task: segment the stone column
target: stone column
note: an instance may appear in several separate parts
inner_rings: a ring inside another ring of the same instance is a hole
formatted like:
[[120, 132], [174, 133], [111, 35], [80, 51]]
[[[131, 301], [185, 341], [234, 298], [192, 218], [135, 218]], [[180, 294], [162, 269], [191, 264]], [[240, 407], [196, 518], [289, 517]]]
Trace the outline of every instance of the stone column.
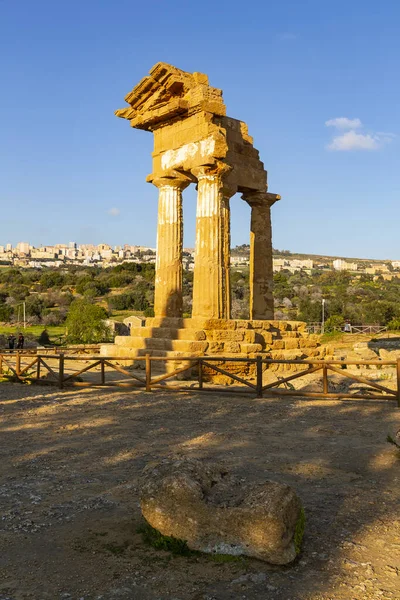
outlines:
[[151, 181], [159, 190], [157, 244], [155, 288], [154, 313], [156, 317], [182, 317], [182, 257], [183, 235], [182, 200], [182, 191], [189, 185], [188, 181], [175, 178], [156, 178]]
[[242, 195], [242, 197], [251, 207], [250, 259], [250, 319], [274, 319], [273, 281], [272, 240], [271, 215], [270, 210], [273, 203], [281, 198], [278, 195], [265, 192], [250, 192]]
[[192, 317], [199, 317], [226, 319], [230, 318], [231, 304], [229, 266], [230, 268], [230, 215], [229, 198], [237, 191], [225, 186], [222, 179], [223, 171], [216, 172], [215, 167], [200, 167], [191, 171], [198, 180], [198, 192], [196, 222], [196, 237], [194, 271], [193, 298]]

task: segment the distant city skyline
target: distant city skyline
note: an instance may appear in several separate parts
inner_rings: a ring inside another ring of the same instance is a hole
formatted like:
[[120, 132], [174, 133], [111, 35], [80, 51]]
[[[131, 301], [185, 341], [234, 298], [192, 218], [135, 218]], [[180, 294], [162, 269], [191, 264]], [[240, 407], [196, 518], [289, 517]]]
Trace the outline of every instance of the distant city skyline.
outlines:
[[[103, 246], [114, 250], [123, 249], [129, 249], [133, 252], [139, 250], [147, 250], [156, 251], [156, 245], [120, 243], [116, 244], [110, 244], [104, 240], [98, 244], [89, 242], [84, 243], [80, 243], [72, 241], [66, 242], [57, 242], [53, 244], [42, 243], [38, 245], [32, 244], [28, 241], [19, 240], [17, 243], [13, 244], [11, 242], [3, 243], [0, 239], [0, 261], [2, 252], [7, 251], [8, 247], [13, 250], [18, 249], [18, 246], [25, 245], [36, 250], [51, 248], [69, 248], [80, 249], [97, 248]], [[335, 254], [315, 253], [300, 251], [294, 251], [288, 248], [284, 249], [273, 249], [278, 252], [288, 252], [291, 254], [297, 254], [307, 256], [322, 256], [325, 258], [351, 259], [363, 261], [373, 261], [394, 262], [400, 266], [400, 262], [395, 257], [377, 258], [369, 256], [352, 256], [341, 254]], [[241, 244], [230, 245], [232, 250], [243, 245], [248, 245], [245, 241]], [[183, 251], [194, 251], [194, 246], [184, 246]]]
[[[151, 170], [152, 134], [134, 129], [114, 116], [114, 111], [124, 106], [124, 97], [158, 60], [168, 62], [184, 70], [206, 72], [211, 85], [222, 88], [229, 115], [244, 120], [268, 172], [270, 190], [283, 196], [272, 208], [273, 246], [314, 254], [373, 257], [382, 260], [399, 255], [400, 189], [399, 157], [400, 114], [398, 108], [400, 80], [396, 75], [400, 56], [400, 3], [376, 3], [371, 0], [337, 0], [333, 9], [321, 0], [243, 3], [203, 0], [201, 9], [178, 0], [162, 3], [136, 3], [132, 20], [132, 2], [120, 0], [116, 11], [114, 3], [90, 0], [61, 3], [50, 0], [14, 2], [7, 0], [0, 2], [0, 58], [2, 69], [2, 93], [0, 97], [0, 239], [14, 243], [26, 239], [37, 246], [62, 239], [98, 243], [106, 239], [115, 246], [122, 239], [134, 244], [156, 246], [158, 189], [144, 181]], [[250, 208], [236, 195], [232, 200], [232, 245], [248, 242], [250, 235]], [[185, 246], [194, 247], [195, 231], [196, 191], [192, 184], [184, 193]]]

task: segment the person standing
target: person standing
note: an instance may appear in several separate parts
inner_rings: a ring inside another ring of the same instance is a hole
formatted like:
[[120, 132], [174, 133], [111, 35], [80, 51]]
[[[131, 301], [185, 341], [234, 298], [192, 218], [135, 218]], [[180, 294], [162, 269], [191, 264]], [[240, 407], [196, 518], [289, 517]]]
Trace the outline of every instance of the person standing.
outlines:
[[24, 337], [22, 333], [20, 333], [18, 337], [17, 345], [17, 349], [23, 349], [24, 347]]
[[14, 334], [11, 333], [8, 337], [7, 339], [8, 341], [8, 346], [10, 350], [14, 350], [15, 345], [15, 341], [16, 339], [14, 335]]

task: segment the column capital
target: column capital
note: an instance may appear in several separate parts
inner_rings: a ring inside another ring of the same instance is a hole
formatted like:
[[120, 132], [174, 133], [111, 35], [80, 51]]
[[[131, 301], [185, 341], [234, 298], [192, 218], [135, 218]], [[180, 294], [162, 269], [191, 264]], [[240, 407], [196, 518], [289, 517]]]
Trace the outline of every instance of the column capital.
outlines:
[[183, 178], [177, 177], [158, 177], [150, 179], [147, 180], [158, 188], [171, 187], [183, 191], [191, 183], [190, 179]]
[[275, 202], [281, 199], [280, 195], [267, 192], [252, 191], [250, 192], [246, 192], [242, 194], [242, 199], [246, 201], [250, 206], [267, 206], [271, 207]]
[[213, 165], [202, 165], [191, 169], [192, 175], [196, 178], [198, 182], [206, 180], [213, 182], [218, 181], [220, 189], [225, 197], [228, 198], [232, 197], [237, 191], [237, 186], [229, 181], [229, 175], [233, 168], [225, 163], [219, 161]]

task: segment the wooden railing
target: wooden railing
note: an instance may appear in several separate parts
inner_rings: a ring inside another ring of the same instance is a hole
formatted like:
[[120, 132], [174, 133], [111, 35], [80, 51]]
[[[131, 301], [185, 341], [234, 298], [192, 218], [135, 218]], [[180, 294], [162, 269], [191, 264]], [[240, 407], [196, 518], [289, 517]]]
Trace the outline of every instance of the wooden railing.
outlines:
[[81, 345], [77, 346], [51, 346], [46, 347], [17, 349], [0, 348], [0, 354], [23, 354], [27, 355], [38, 354], [61, 354], [74, 355], [95, 354], [100, 352], [100, 345]]
[[[156, 389], [227, 393], [248, 392], [253, 394], [257, 397], [286, 395], [309, 398], [350, 398], [374, 400], [395, 400], [400, 408], [400, 360], [375, 360], [371, 361], [355, 360], [286, 360], [264, 359], [260, 356], [254, 358], [194, 357], [155, 357], [148, 354], [134, 359], [142, 363], [143, 375], [121, 366], [124, 359], [120, 357], [85, 356], [71, 356], [63, 354], [44, 355], [40, 354], [0, 353], [0, 378], [21, 382], [28, 381], [40, 384], [56, 385], [61, 389], [68, 386], [83, 387], [124, 387], [142, 388], [148, 392]], [[396, 387], [391, 389], [374, 380], [348, 371], [349, 366], [381, 367], [394, 366]], [[340, 392], [332, 391], [329, 380], [329, 372], [362, 384], [367, 387], [359, 391], [350, 391]], [[294, 388], [291, 382], [301, 377], [321, 371], [322, 379], [322, 391], [310, 391]], [[294, 365], [301, 370], [287, 376], [277, 375], [277, 381], [263, 384], [263, 374], [266, 369], [278, 365]], [[221, 374], [242, 386], [234, 388], [218, 386], [210, 382], [213, 374]], [[187, 371], [190, 371], [190, 386], [167, 385], [165, 381], [170, 380]], [[236, 363], [245, 363], [252, 371], [252, 376], [245, 378], [230, 371]], [[161, 374], [154, 374], [154, 367], [162, 363], [168, 372]], [[182, 365], [169, 372], [167, 366], [168, 361], [178, 362]], [[74, 366], [78, 362], [84, 362], [86, 366], [74, 370]], [[91, 378], [85, 380], [81, 376], [90, 374]]]
[[[332, 328], [336, 331], [355, 334], [357, 333], [374, 334], [378, 334], [387, 331], [387, 327], [379, 325], [350, 325], [349, 331], [345, 330], [345, 325]], [[308, 333], [318, 334], [322, 334], [322, 323], [320, 322], [307, 323], [306, 329]]]

